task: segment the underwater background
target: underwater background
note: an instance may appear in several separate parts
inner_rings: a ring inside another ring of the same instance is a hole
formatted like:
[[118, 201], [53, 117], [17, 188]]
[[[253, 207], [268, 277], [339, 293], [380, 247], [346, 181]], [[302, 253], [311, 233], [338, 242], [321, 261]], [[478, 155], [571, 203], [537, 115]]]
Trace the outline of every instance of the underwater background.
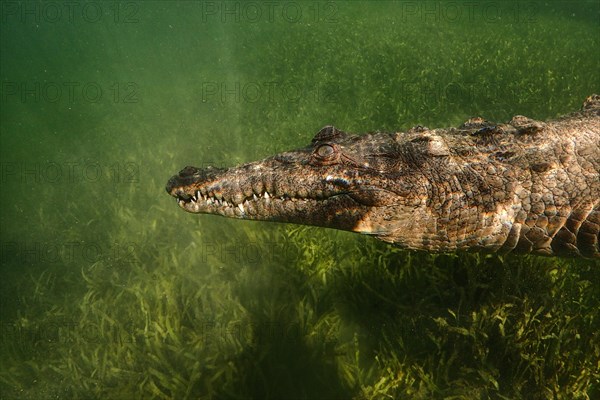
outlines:
[[0, 203], [0, 399], [600, 399], [600, 265], [599, 261], [471, 254], [430, 254], [405, 251], [357, 234], [303, 226], [242, 221], [184, 213], [164, 191], [166, 180], [185, 166], [231, 166], [306, 145], [322, 126], [332, 124], [347, 132], [403, 130], [417, 124], [433, 127], [457, 126], [473, 115], [504, 122], [517, 113], [541, 120], [577, 110], [588, 95], [600, 92], [600, 3], [594, 1], [322, 1], [95, 1], [1, 2], [0, 36]]

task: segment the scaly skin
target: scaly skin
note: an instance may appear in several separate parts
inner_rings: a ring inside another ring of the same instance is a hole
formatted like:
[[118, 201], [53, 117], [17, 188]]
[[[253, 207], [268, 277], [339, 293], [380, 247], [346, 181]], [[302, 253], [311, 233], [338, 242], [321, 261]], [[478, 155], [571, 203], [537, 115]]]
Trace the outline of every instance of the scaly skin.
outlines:
[[308, 147], [228, 169], [186, 167], [168, 181], [166, 189], [184, 210], [194, 213], [218, 214], [229, 217], [322, 226], [368, 234], [404, 248], [439, 252], [477, 250], [600, 258], [599, 242], [600, 220], [600, 96], [594, 95], [587, 98], [581, 110], [555, 120], [542, 122], [516, 115], [506, 124], [494, 124], [475, 117], [457, 128], [433, 129], [418, 126], [402, 133], [373, 133], [360, 136], [350, 135], [330, 126], [323, 128]]

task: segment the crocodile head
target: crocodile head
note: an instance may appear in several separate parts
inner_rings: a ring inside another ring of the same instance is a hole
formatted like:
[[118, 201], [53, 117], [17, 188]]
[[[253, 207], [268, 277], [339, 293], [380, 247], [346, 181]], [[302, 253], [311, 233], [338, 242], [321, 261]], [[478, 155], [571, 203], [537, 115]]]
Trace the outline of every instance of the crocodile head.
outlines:
[[427, 197], [421, 176], [415, 173], [414, 169], [402, 168], [402, 163], [414, 161], [414, 154], [400, 154], [396, 134], [380, 133], [358, 136], [350, 135], [331, 126], [327, 126], [320, 130], [312, 140], [311, 145], [302, 149], [282, 153], [266, 159], [227, 169], [186, 167], [168, 181], [166, 190], [184, 210], [194, 213], [216, 214], [228, 217], [255, 220], [286, 222], [327, 227], [376, 235], [384, 240], [394, 231], [402, 229], [408, 232], [421, 229], [414, 213], [425, 202]]

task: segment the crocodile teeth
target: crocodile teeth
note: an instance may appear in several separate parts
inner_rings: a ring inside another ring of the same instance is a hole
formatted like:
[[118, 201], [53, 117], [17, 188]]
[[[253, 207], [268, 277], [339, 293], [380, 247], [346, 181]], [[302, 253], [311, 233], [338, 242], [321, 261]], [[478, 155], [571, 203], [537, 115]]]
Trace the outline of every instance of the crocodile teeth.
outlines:
[[257, 201], [264, 198], [267, 202], [274, 198], [284, 201], [290, 200], [294, 201], [298, 199], [293, 197], [289, 197], [286, 195], [275, 197], [267, 192], [259, 193], [260, 194], [253, 193], [251, 198], [246, 198], [240, 203], [235, 202], [233, 199], [230, 201], [226, 200], [223, 195], [217, 194], [210, 192], [203, 194], [201, 190], [197, 190], [194, 194], [187, 199], [179, 198], [177, 200], [178, 204], [184, 202], [191, 202], [195, 203], [201, 200], [208, 206], [237, 207], [242, 213], [246, 212], [247, 207], [249, 207], [252, 201]]

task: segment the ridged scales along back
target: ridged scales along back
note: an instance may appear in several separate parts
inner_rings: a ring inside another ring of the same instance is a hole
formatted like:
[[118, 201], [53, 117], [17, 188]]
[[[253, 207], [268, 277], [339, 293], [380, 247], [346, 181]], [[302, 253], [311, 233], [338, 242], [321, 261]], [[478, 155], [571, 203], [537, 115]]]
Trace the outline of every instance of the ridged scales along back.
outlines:
[[[587, 98], [581, 111], [547, 124], [536, 123], [540, 126], [532, 138], [532, 150], [527, 161], [531, 172], [529, 194], [521, 201], [522, 211], [516, 215], [515, 221], [505, 243], [501, 249], [513, 251], [591, 257], [600, 257], [600, 96], [595, 95]], [[539, 143], [535, 144], [537, 136]]]

